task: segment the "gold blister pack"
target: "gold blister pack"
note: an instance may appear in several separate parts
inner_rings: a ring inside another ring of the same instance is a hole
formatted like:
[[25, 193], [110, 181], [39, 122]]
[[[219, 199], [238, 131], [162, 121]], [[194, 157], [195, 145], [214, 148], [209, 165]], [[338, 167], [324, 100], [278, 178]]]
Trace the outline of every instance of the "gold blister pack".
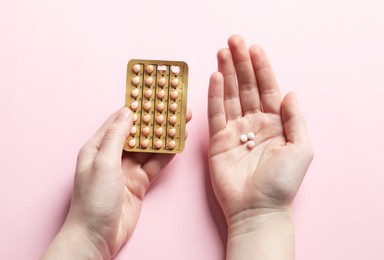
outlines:
[[145, 60], [134, 59], [129, 61], [127, 68], [126, 95], [125, 106], [131, 109], [133, 113], [133, 122], [130, 135], [127, 139], [124, 149], [125, 151], [136, 152], [165, 153], [173, 154], [183, 151], [185, 143], [187, 100], [188, 76], [188, 66], [185, 62], [179, 61]]

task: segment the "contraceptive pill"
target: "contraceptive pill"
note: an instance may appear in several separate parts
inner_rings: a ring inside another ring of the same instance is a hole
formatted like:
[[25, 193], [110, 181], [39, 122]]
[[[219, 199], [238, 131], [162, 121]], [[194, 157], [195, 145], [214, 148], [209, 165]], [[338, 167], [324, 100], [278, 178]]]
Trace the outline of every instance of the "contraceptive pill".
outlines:
[[137, 120], [137, 115], [135, 112], [132, 116], [132, 120], [134, 124]]
[[143, 105], [143, 109], [147, 111], [149, 111], [151, 107], [152, 103], [149, 101], [145, 102]]
[[243, 134], [240, 136], [240, 141], [244, 143], [244, 141], [245, 143], [248, 139], [247, 135]]
[[149, 140], [147, 139], [143, 139], [141, 142], [141, 147], [143, 148], [147, 148], [149, 145]]
[[248, 144], [246, 144], [249, 149], [251, 149], [255, 146], [255, 142], [251, 140], [246, 143]]
[[173, 112], [176, 112], [177, 108], [177, 103], [173, 103], [169, 106], [169, 110]]
[[167, 147], [169, 149], [173, 150], [175, 148], [176, 144], [174, 140], [172, 140], [168, 142]]
[[160, 149], [161, 148], [163, 144], [162, 140], [158, 139], [160, 140], [156, 140], [154, 143], [154, 147], [157, 149]]
[[168, 135], [172, 137], [174, 137], [176, 133], [176, 129], [174, 128], [172, 128], [168, 130]]
[[162, 124], [164, 120], [164, 116], [162, 115], [158, 115], [156, 118], [156, 124], [157, 122], [160, 126]]
[[171, 86], [173, 87], [177, 87], [179, 83], [179, 82], [178, 78], [173, 78], [171, 82]]
[[175, 91], [173, 91], [170, 93], [170, 97], [173, 99], [177, 99], [178, 95], [178, 93], [175, 89]]
[[147, 77], [145, 80], [145, 85], [150, 86], [151, 85], [153, 81], [152, 77]]
[[136, 110], [138, 107], [138, 103], [139, 102], [136, 101], [132, 102], [130, 106], [132, 110]]
[[151, 118], [150, 114], [145, 114], [144, 116], [143, 114], [142, 121], [146, 124], [148, 124], [150, 122]]
[[161, 112], [162, 111], [163, 111], [165, 106], [163, 102], [161, 102], [157, 104], [156, 107], [157, 111]]
[[162, 87], [165, 86], [166, 80], [166, 78], [160, 78], [158, 81], [158, 86]]
[[247, 135], [247, 137], [250, 141], [251, 140], [255, 138], [255, 134], [253, 132], [249, 132]]
[[136, 139], [133, 139], [133, 138], [128, 141], [128, 146], [132, 148], [136, 145]]
[[133, 114], [131, 131], [123, 150], [135, 152], [164, 153], [178, 153], [183, 151], [185, 144], [188, 77], [188, 66], [185, 62], [177, 61], [149, 60], [140, 60], [137, 59], [129, 61], [127, 69], [126, 94], [125, 101], [126, 106], [132, 110]]
[[149, 135], [150, 131], [150, 128], [147, 126], [146, 126], [142, 128], [142, 134], [145, 136]]
[[141, 66], [139, 64], [135, 64], [132, 68], [132, 70], [136, 73], [137, 73], [141, 70]]
[[133, 79], [132, 77], [132, 82], [134, 85], [138, 85], [140, 81], [140, 78], [138, 77], [134, 77]]
[[173, 115], [171, 117], [170, 115], [169, 121], [173, 126], [177, 121], [177, 116]]
[[154, 66], [150, 64], [146, 66], [145, 69], [146, 73], [151, 74], [154, 70]]
[[136, 126], [132, 126], [130, 131], [131, 135], [135, 135], [137, 131], [137, 127]]
[[152, 96], [152, 91], [153, 90], [149, 89], [145, 91], [144, 94], [145, 98], [149, 98], [148, 99]]
[[162, 127], [158, 127], [157, 129], [156, 127], [155, 134], [156, 136], [161, 137], [163, 133], [163, 128]]
[[139, 94], [139, 90], [136, 88], [132, 90], [131, 93], [132, 97], [134, 97], [134, 98], [138, 96]]
[[157, 96], [160, 100], [164, 99], [165, 95], [165, 91], [164, 90], [160, 90], [159, 92], [158, 90]]

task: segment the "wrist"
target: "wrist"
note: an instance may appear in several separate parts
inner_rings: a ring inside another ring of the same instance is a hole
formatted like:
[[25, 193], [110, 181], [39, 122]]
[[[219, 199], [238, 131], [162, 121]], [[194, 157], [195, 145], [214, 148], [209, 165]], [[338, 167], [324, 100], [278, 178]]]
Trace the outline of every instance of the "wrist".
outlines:
[[72, 222], [67, 219], [63, 226], [45, 253], [42, 259], [111, 259], [111, 255], [108, 247], [105, 241], [99, 236], [95, 234], [82, 225], [78, 225]]
[[294, 231], [293, 220], [289, 209], [279, 210], [261, 210], [248, 210], [241, 213], [228, 220], [228, 224], [227, 259], [230, 260], [234, 259], [238, 260], [249, 259], [294, 259]]
[[236, 236], [252, 232], [256, 232], [266, 230], [293, 226], [293, 221], [290, 207], [282, 209], [250, 209], [243, 211], [228, 218], [227, 221], [229, 235]]

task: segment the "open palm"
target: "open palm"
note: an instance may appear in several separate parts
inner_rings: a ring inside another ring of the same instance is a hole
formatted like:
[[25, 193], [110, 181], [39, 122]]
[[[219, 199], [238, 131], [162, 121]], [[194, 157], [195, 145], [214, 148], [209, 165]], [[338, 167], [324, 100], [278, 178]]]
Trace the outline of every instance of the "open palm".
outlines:
[[[300, 185], [313, 156], [307, 133], [304, 119], [299, 109], [294, 95], [290, 93], [282, 100], [278, 86], [265, 53], [259, 46], [254, 45], [248, 50], [242, 37], [234, 35], [228, 41], [229, 49], [221, 49], [218, 54], [218, 72], [212, 74], [209, 89], [208, 110], [210, 137], [209, 162], [213, 187], [228, 221], [245, 212], [282, 209], [289, 206]], [[240, 141], [240, 135], [254, 132], [254, 148], [248, 148], [246, 144]]]

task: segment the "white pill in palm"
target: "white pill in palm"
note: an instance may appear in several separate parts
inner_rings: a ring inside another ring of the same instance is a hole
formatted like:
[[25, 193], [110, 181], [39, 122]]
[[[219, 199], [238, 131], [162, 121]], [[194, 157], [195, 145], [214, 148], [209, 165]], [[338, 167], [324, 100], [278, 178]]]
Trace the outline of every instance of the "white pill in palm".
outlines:
[[247, 143], [247, 147], [250, 149], [251, 149], [255, 146], [255, 142], [251, 140], [252, 141], [248, 141]]
[[255, 134], [253, 132], [249, 132], [247, 135], [248, 139], [252, 140], [253, 139], [255, 138]]
[[242, 142], [246, 142], [248, 139], [247, 135], [244, 134], [240, 136], [241, 143]]

